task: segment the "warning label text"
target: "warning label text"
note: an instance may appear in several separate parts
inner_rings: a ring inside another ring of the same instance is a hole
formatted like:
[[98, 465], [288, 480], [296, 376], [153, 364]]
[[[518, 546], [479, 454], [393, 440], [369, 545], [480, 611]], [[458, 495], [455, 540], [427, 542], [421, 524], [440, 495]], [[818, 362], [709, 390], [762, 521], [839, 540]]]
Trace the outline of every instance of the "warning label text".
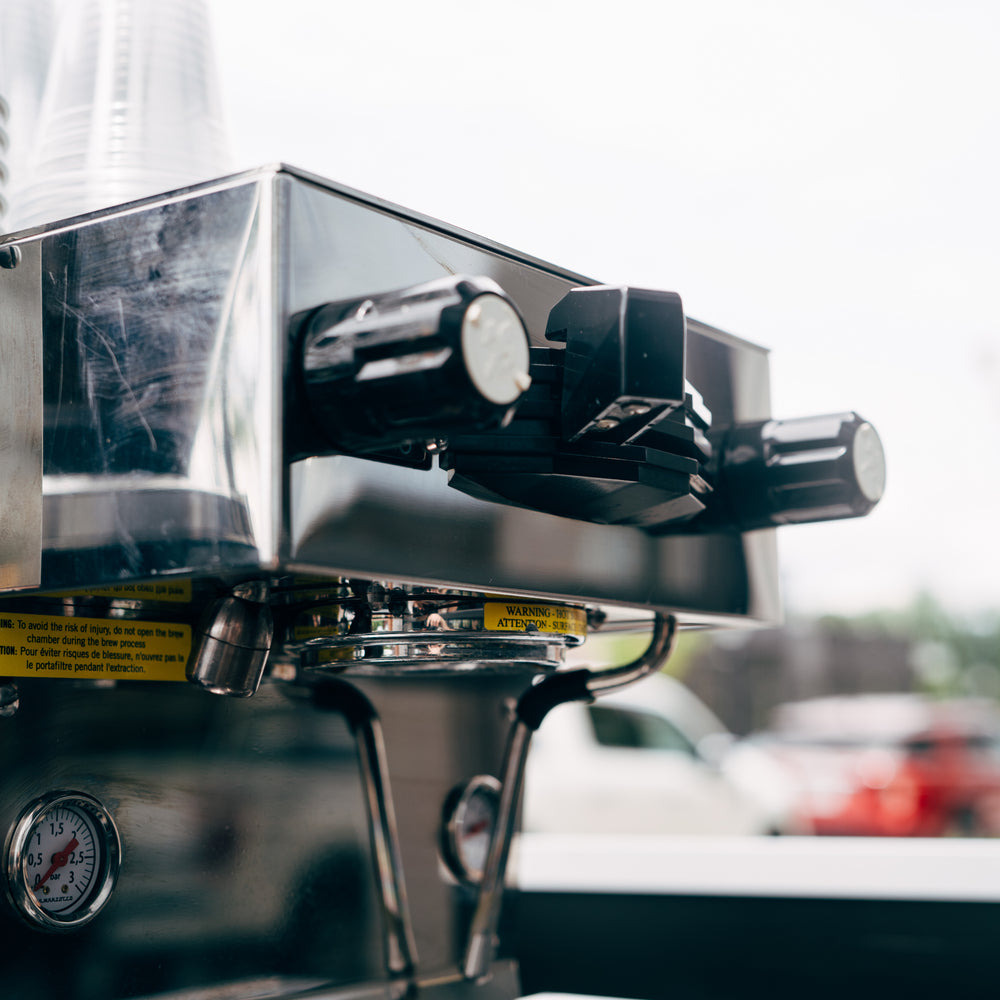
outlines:
[[24, 614], [0, 616], [0, 674], [11, 676], [38, 676], [111, 678], [157, 680], [184, 680], [186, 663], [191, 649], [191, 628], [182, 624]]
[[487, 630], [529, 632], [534, 631], [563, 634], [584, 635], [586, 631], [586, 614], [583, 609], [567, 607], [534, 604], [502, 603], [497, 602], [484, 604], [484, 626]]

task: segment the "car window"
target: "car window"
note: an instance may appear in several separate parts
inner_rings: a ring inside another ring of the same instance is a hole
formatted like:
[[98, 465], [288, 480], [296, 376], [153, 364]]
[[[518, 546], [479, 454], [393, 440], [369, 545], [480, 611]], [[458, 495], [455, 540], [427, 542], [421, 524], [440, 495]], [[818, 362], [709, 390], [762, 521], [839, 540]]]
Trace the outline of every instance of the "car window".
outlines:
[[588, 709], [597, 742], [603, 746], [638, 749], [669, 750], [696, 756], [696, 751], [691, 742], [668, 720], [662, 716], [647, 712], [604, 705], [592, 705]]

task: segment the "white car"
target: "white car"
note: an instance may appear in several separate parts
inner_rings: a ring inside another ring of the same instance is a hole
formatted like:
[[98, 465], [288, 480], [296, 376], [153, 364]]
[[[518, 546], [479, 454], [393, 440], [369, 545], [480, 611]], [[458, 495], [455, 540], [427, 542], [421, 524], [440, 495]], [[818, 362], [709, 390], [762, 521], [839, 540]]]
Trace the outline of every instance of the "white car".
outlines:
[[637, 833], [734, 835], [803, 832], [794, 815], [794, 790], [786, 776], [764, 752], [737, 741], [707, 707], [679, 682], [661, 673], [644, 679], [630, 688], [601, 698], [593, 704], [569, 703], [551, 711], [535, 735], [527, 766], [523, 814], [525, 831], [551, 833]]

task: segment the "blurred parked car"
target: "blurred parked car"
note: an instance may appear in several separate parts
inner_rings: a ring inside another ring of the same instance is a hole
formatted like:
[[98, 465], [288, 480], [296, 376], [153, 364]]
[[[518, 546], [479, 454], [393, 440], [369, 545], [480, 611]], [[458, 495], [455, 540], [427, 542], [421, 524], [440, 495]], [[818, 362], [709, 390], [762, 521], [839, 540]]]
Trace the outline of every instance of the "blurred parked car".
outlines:
[[707, 707], [680, 683], [665, 675], [655, 675], [626, 690], [602, 698], [592, 705], [569, 703], [551, 712], [534, 738], [525, 783], [524, 824], [526, 831], [560, 833], [760, 834], [798, 832], [792, 811], [794, 792], [786, 776], [764, 751], [737, 741]]
[[755, 742], [785, 767], [799, 787], [800, 808], [818, 834], [884, 836], [1000, 835], [1000, 712], [993, 702], [980, 699], [941, 701], [915, 694], [830, 697], [782, 705], [774, 711], [772, 730], [755, 736]]

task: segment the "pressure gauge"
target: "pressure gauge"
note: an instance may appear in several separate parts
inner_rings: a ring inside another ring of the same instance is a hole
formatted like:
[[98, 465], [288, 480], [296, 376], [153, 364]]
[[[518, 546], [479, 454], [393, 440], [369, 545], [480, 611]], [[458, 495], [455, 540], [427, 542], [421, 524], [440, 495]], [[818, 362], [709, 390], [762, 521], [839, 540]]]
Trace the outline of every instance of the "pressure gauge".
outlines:
[[19, 913], [37, 926], [50, 931], [70, 930], [83, 926], [95, 917], [109, 900], [118, 874], [121, 858], [121, 843], [114, 821], [105, 807], [94, 797], [80, 791], [55, 791], [36, 799], [26, 807], [10, 831], [6, 848], [6, 869], [8, 893]]
[[467, 886], [477, 886], [482, 879], [485, 868], [490, 844], [497, 818], [501, 786], [495, 777], [480, 774], [450, 792], [444, 804], [441, 833], [441, 845], [442, 859], [454, 879]]

